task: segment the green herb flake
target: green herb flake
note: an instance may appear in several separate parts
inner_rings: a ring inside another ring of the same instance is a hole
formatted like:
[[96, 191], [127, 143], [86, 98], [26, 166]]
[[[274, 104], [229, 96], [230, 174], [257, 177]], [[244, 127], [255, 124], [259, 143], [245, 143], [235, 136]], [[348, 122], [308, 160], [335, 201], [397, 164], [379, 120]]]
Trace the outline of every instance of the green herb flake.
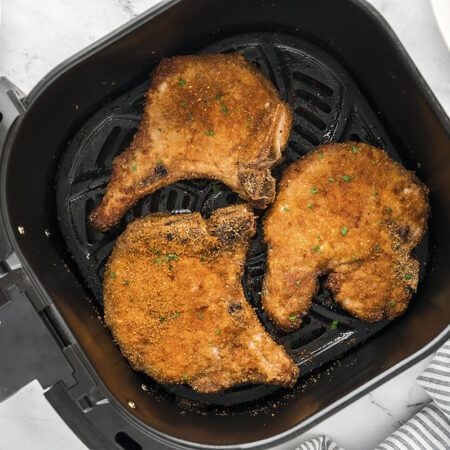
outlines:
[[201, 314], [198, 315], [199, 319], [203, 319], [204, 316]]
[[290, 209], [290, 208], [286, 206], [282, 209], [284, 209], [284, 211], [289, 211]]
[[186, 106], [186, 102], [180, 102], [180, 106]]
[[218, 94], [217, 94], [215, 98], [216, 100], [220, 100], [222, 96], [222, 94], [220, 93]]
[[351, 258], [354, 259], [355, 259], [355, 255], [352, 254]]
[[355, 155], [356, 154], [358, 153], [357, 148], [357, 147], [353, 145], [352, 147], [352, 151]]
[[186, 375], [184, 375], [184, 379], [187, 380], [188, 380], [188, 376]]
[[247, 117], [247, 121], [252, 121], [252, 118], [251, 117]]
[[189, 115], [190, 120], [193, 120], [194, 118], [193, 114], [192, 113], [190, 114]]
[[234, 108], [234, 112], [237, 113], [237, 108]]
[[133, 158], [131, 159], [136, 160], [137, 156], [135, 155], [131, 157]]
[[335, 182], [336, 181], [333, 177], [331, 177], [327, 179], [329, 180], [327, 181]]
[[403, 271], [405, 270], [405, 266], [403, 264], [401, 267], [402, 272]]
[[222, 187], [218, 184], [214, 184], [212, 188], [214, 194], [218, 194], [220, 192], [221, 188]]
[[377, 165], [376, 164], [376, 162], [372, 161], [371, 164], [373, 166]]
[[318, 154], [318, 158], [323, 158], [324, 155], [322, 154]]
[[377, 220], [377, 223], [381, 224], [383, 222], [381, 220]]
[[245, 128], [250, 129], [251, 128], [250, 125], [246, 125], [248, 126]]
[[137, 165], [133, 165], [132, 168], [133, 171], [136, 171], [137, 167]]
[[301, 283], [298, 279], [296, 282], [297, 287], [298, 286], [302, 285], [301, 284]]
[[266, 290], [263, 290], [262, 293], [264, 296], [268, 296], [266, 295], [268, 294]]
[[208, 343], [209, 346], [212, 346], [212, 342], [210, 340]]
[[352, 181], [351, 180], [350, 176], [346, 175], [345, 175], [342, 177], [344, 181], [348, 182]]
[[397, 165], [398, 167], [399, 163], [398, 161], [394, 161], [394, 165]]
[[391, 173], [392, 171], [392, 169], [388, 169], [388, 171], [386, 172]]
[[171, 316], [171, 319], [177, 318], [180, 314], [181, 313], [175, 313], [175, 314]]
[[114, 272], [110, 272], [110, 276], [113, 278], [116, 278], [116, 273]]
[[386, 207], [386, 209], [388, 212], [392, 212], [392, 209], [390, 207]]
[[123, 282], [123, 286], [127, 286], [130, 282], [131, 281], [127, 279]]
[[349, 228], [345, 226], [341, 229], [341, 233], [344, 237], [346, 235], [349, 229], [347, 229]]
[[222, 107], [222, 111], [224, 115], [228, 113], [228, 111], [226, 107], [222, 104], [221, 107]]
[[205, 107], [206, 106], [208, 102], [207, 101], [206, 99], [204, 102]]
[[206, 261], [205, 260], [205, 258], [201, 257], [200, 260], [202, 262]]
[[162, 317], [161, 315], [160, 320], [161, 323], [165, 321], [165, 317], [163, 315]]
[[311, 188], [310, 190], [312, 194], [316, 194], [318, 191], [319, 190], [315, 188]]
[[161, 257], [161, 252], [158, 250], [153, 250], [153, 253], [157, 254], [158, 257]]
[[159, 160], [155, 163], [158, 165], [162, 165], [162, 162], [163, 161]]
[[232, 48], [233, 50], [237, 50], [237, 48], [238, 48], [236, 43], [232, 43]]
[[170, 271], [171, 269], [172, 271], [173, 266], [169, 263], [168, 267]]
[[417, 168], [420, 169], [421, 168], [421, 164], [419, 161], [417, 164]]
[[381, 250], [381, 246], [378, 245], [376, 248], [376, 251], [379, 253]]
[[379, 191], [377, 190], [375, 190], [374, 194], [375, 196], [379, 195]]
[[289, 319], [292, 323], [293, 322], [296, 320], [297, 316], [298, 315], [294, 315], [294, 316], [289, 317]]
[[332, 322], [332, 323], [330, 327], [331, 330], [333, 330], [337, 328], [339, 320], [338, 322], [338, 319], [334, 319]]
[[313, 205], [309, 204], [307, 204], [307, 207], [311, 209], [312, 211], [314, 209]]
[[311, 250], [314, 252], [318, 251], [320, 248], [319, 244], [318, 246], [315, 247]]
[[185, 86], [186, 84], [186, 82], [184, 80], [180, 79], [180, 84], [181, 86]]
[[206, 131], [205, 134], [211, 136], [215, 135], [214, 134], [214, 131], [212, 130], [208, 131]]
[[161, 127], [160, 129], [159, 127], [158, 129], [161, 134], [162, 130]]
[[215, 332], [216, 335], [219, 335], [220, 331], [219, 327], [218, 327]]
[[405, 279], [408, 280], [412, 278], [412, 275], [408, 273], [405, 273], [404, 276]]
[[132, 302], [134, 302], [134, 299], [130, 299], [129, 301]]
[[393, 308], [396, 304], [396, 302], [392, 301], [390, 302], [392, 303], [390, 303]]
[[200, 77], [200, 74], [197, 73], [195, 76], [198, 78]]

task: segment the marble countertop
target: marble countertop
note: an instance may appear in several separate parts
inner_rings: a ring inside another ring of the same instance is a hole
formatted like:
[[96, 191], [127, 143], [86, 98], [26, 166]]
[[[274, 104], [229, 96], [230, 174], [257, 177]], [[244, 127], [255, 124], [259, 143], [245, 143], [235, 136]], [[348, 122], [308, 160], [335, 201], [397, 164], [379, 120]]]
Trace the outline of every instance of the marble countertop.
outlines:
[[[62, 2], [58, 0], [9, 0], [3, 3], [0, 33], [0, 76], [5, 75], [26, 93], [51, 69], [65, 59], [157, 3], [157, 0], [79, 0], [71, 2]], [[371, 449], [412, 416], [428, 401], [428, 397], [422, 389], [416, 385], [415, 379], [430, 361], [430, 356], [312, 428], [301, 437], [305, 439], [322, 434], [328, 435], [347, 450]], [[428, 0], [370, 0], [392, 26], [448, 115], [450, 111], [450, 55], [439, 31]], [[32, 447], [37, 450], [80, 450], [86, 448], [45, 400], [38, 382], [34, 381], [0, 405], [0, 449], [27, 450]]]

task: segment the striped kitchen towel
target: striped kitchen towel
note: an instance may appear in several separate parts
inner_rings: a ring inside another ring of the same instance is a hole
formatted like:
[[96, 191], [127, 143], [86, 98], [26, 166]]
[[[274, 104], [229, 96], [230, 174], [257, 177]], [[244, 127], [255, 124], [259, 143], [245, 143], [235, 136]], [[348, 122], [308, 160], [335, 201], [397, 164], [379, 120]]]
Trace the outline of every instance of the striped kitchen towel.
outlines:
[[[431, 402], [378, 446], [375, 450], [450, 450], [450, 339], [438, 351], [427, 368], [417, 379], [418, 384], [422, 386], [432, 398]], [[296, 447], [295, 450], [344, 450], [326, 436], [321, 436], [309, 440]]]

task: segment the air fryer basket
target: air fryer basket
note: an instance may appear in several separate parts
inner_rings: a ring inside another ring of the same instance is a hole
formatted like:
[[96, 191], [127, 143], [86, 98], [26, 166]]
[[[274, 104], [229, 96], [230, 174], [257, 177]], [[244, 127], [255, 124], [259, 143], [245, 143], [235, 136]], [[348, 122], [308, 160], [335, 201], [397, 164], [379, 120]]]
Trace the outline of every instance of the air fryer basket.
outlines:
[[[7, 370], [0, 366], [1, 399], [36, 376], [46, 388], [49, 401], [88, 445], [98, 448], [171, 448], [175, 446], [220, 445], [281, 446], [307, 426], [429, 351], [441, 340], [448, 321], [446, 297], [450, 291], [447, 232], [450, 207], [449, 122], [387, 26], [363, 3], [346, 0], [289, 2], [233, 1], [224, 3], [190, 0], [186, 15], [187, 1], [165, 3], [57, 69], [25, 99], [5, 80], [0, 85], [0, 145], [8, 133], [1, 160], [0, 193], [4, 236], [0, 235], [0, 347], [17, 362]], [[283, 168], [323, 142], [357, 140], [381, 147], [411, 170], [418, 170], [419, 177], [431, 187], [432, 218], [429, 232], [416, 252], [421, 264], [421, 283], [408, 312], [396, 321], [366, 324], [349, 316], [333, 303], [328, 292], [320, 291], [300, 331], [284, 333], [270, 322], [259, 304], [266, 257], [260, 227], [248, 254], [243, 282], [246, 298], [256, 307], [260, 319], [277, 342], [283, 344], [300, 368], [301, 377], [294, 390], [245, 384], [216, 395], [199, 395], [186, 386], [161, 386], [142, 374], [133, 373], [101, 323], [103, 270], [114, 243], [129, 221], [155, 211], [199, 211], [206, 216], [214, 209], [242, 201], [223, 184], [218, 193], [213, 180], [183, 181], [167, 187], [141, 200], [116, 227], [104, 234], [89, 226], [86, 218], [101, 197], [109, 177], [112, 159], [128, 145], [139, 123], [149, 74], [161, 57], [176, 54], [229, 52], [240, 51], [273, 81], [294, 112], [294, 121], [283, 164], [273, 172], [278, 177]], [[334, 318], [339, 320], [336, 331], [329, 328]]]

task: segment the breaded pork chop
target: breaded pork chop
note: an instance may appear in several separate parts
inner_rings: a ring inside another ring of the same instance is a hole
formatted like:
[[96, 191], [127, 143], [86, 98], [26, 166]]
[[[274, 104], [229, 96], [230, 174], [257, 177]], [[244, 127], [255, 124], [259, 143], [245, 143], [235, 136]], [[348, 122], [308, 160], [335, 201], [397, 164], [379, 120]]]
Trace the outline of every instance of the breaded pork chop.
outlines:
[[216, 210], [207, 221], [198, 213], [179, 215], [154, 214], [130, 223], [118, 240], [108, 262], [104, 280], [105, 319], [122, 351], [134, 369], [145, 372], [161, 383], [187, 383], [199, 392], [211, 393], [244, 382], [277, 384], [289, 386], [295, 383], [299, 371], [282, 348], [274, 342], [258, 320], [254, 310], [245, 300], [241, 281], [249, 238], [255, 233], [254, 215], [244, 204]]
[[276, 89], [252, 64], [245, 61], [242, 55], [227, 55], [180, 56], [163, 60], [157, 68], [149, 90], [141, 124], [129, 148], [114, 160], [111, 178], [101, 203], [89, 216], [93, 225], [104, 231], [117, 223], [129, 207], [136, 203], [140, 198], [180, 179], [211, 178], [222, 181], [255, 207], [264, 208], [275, 199], [275, 181], [271, 174], [271, 167], [281, 160], [281, 154], [289, 135], [292, 118], [289, 106], [282, 102]]
[[322, 146], [290, 166], [283, 175], [275, 202], [264, 218], [264, 233], [268, 248], [267, 272], [264, 280], [263, 305], [270, 316], [284, 330], [297, 329], [310, 306], [312, 297], [318, 290], [318, 276], [328, 275], [327, 285], [333, 293], [334, 300], [355, 316], [369, 322], [378, 321], [384, 317], [392, 319], [404, 311], [418, 282], [419, 263], [409, 253], [418, 244], [426, 230], [429, 207], [427, 198], [428, 190], [415, 176], [389, 157], [384, 151], [365, 144], [348, 143], [342, 144], [333, 143]]

